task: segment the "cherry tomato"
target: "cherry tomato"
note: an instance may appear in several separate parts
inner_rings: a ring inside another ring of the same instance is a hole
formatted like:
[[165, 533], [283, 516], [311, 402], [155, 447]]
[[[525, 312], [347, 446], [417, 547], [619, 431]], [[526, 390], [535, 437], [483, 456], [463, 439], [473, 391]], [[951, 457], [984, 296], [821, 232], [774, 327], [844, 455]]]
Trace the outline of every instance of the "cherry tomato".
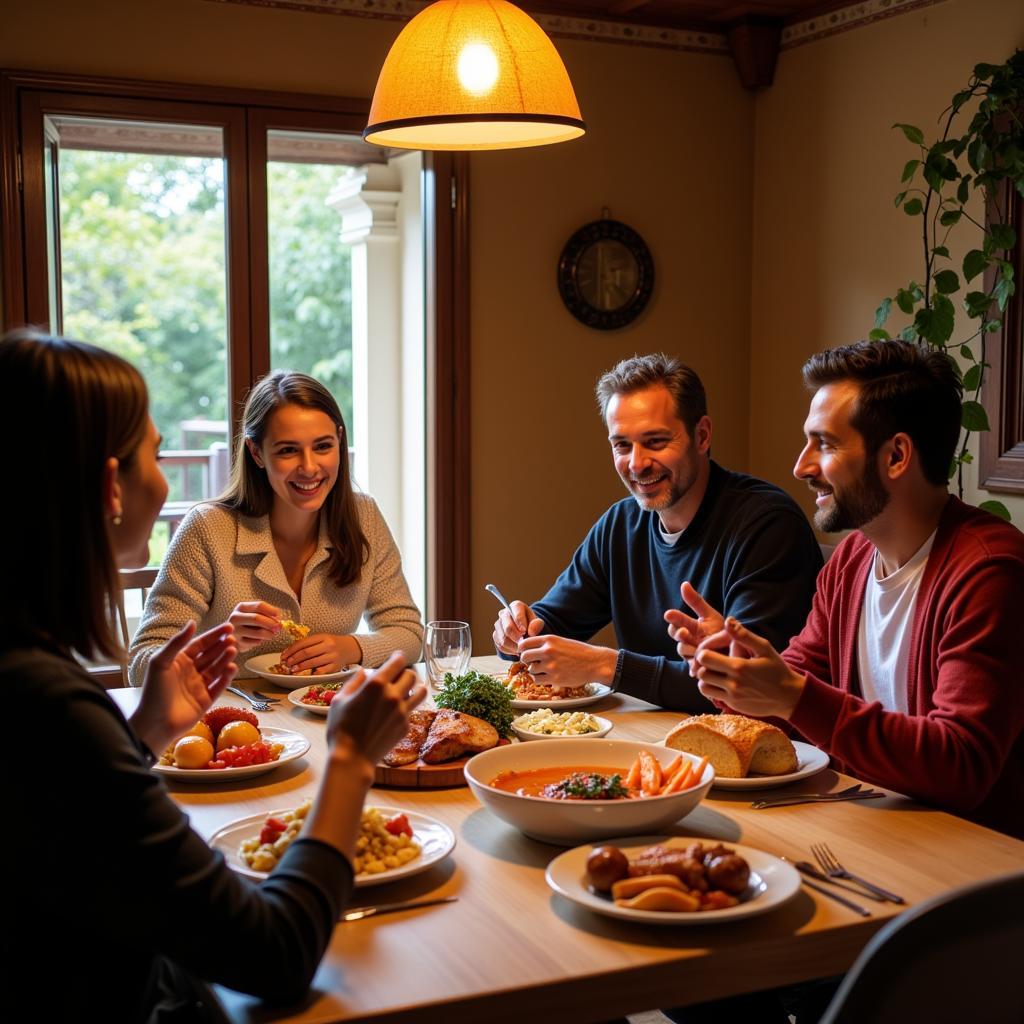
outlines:
[[385, 823], [385, 827], [388, 832], [394, 835], [405, 834], [412, 838], [413, 832], [407, 817], [404, 813], [396, 816]]

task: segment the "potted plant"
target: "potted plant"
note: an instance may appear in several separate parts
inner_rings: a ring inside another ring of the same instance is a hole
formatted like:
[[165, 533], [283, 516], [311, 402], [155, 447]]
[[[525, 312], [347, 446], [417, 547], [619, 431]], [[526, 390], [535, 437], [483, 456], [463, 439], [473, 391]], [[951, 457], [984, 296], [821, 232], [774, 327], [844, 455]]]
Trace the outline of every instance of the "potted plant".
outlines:
[[[986, 336], [1000, 329], [1007, 303], [1016, 289], [1010, 252], [1018, 242], [1015, 229], [1008, 221], [1005, 199], [1009, 187], [1024, 195], [1024, 51], [1018, 50], [1003, 65], [977, 64], [965, 88], [957, 93], [940, 116], [941, 138], [927, 143], [921, 129], [905, 122], [894, 125], [919, 152], [903, 166], [903, 190], [895, 198], [895, 205], [918, 222], [922, 238], [923, 274], [880, 302], [869, 338], [880, 341], [894, 336], [886, 326], [894, 307], [913, 319], [894, 334], [908, 341], [923, 341], [946, 352], [964, 383], [963, 440], [950, 468], [950, 476], [957, 475], [959, 492], [963, 497], [963, 466], [973, 460], [968, 447], [971, 433], [989, 429], [988, 415], [979, 398], [985, 368]], [[980, 246], [967, 251], [959, 268], [953, 268], [948, 241], [951, 231], [966, 220], [981, 233]], [[979, 222], [966, 207], [980, 190], [989, 212], [986, 223]], [[1000, 501], [984, 501], [980, 506], [1009, 521], [1009, 512]], [[956, 340], [958, 307], [971, 323], [968, 336]], [[977, 100], [976, 111], [960, 135], [955, 133], [954, 125]]]

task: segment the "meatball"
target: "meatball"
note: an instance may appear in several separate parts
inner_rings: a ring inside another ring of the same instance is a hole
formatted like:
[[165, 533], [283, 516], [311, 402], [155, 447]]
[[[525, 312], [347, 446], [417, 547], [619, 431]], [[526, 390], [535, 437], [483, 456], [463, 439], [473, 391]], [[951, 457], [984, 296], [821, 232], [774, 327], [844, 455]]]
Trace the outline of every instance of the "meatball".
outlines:
[[735, 854], [726, 854], [715, 858], [707, 864], [707, 875], [712, 887], [734, 895], [738, 895], [744, 892], [748, 885], [750, 870], [746, 861], [741, 857]]
[[600, 892], [610, 891], [613, 884], [626, 877], [629, 871], [629, 862], [622, 850], [613, 846], [602, 846], [594, 849], [588, 857], [586, 866], [590, 884], [594, 889]]

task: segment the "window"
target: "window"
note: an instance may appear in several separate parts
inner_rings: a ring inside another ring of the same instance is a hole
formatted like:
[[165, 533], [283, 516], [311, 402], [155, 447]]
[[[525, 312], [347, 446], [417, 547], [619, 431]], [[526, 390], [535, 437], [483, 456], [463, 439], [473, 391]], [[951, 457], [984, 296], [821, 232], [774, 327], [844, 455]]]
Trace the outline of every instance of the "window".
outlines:
[[[220, 489], [227, 471], [227, 448], [248, 386], [274, 366], [310, 371], [332, 387], [349, 421], [356, 480], [377, 497], [399, 541], [414, 594], [428, 617], [468, 613], [468, 398], [466, 162], [458, 156], [383, 151], [361, 143], [366, 101], [141, 82], [129, 83], [10, 71], [1, 75], [4, 175], [19, 188], [4, 190], [2, 254], [4, 327], [32, 323], [116, 347], [143, 368], [152, 391], [155, 417], [171, 448], [172, 502], [164, 517], [170, 528], [191, 501]], [[82, 227], [124, 228], [127, 219], [140, 238], [117, 246], [115, 285], [96, 291], [101, 238]]]

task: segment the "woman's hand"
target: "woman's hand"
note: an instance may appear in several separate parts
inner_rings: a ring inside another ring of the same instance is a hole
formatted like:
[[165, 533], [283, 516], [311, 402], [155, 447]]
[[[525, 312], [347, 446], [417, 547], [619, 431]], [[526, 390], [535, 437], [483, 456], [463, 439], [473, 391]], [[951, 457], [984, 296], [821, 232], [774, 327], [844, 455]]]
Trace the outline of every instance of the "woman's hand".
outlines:
[[239, 602], [229, 615], [228, 623], [233, 627], [238, 652], [244, 652], [273, 638], [281, 629], [281, 614], [279, 609], [263, 601]]
[[293, 643], [281, 653], [281, 663], [288, 667], [292, 675], [311, 670], [314, 675], [337, 672], [350, 665], [358, 663], [362, 657], [362, 652], [357, 641], [351, 636], [340, 636], [324, 633], [315, 633]]
[[190, 622], [157, 651], [149, 662], [138, 708], [130, 720], [136, 732], [155, 754], [159, 755], [167, 745], [188, 730], [209, 708], [236, 674], [237, 668], [234, 659], [238, 651], [230, 624], [224, 624], [195, 637], [195, 622]]
[[368, 674], [362, 671], [347, 682], [330, 706], [326, 729], [333, 749], [338, 747], [365, 758], [369, 765], [375, 765], [406, 733], [409, 713], [425, 698], [426, 690], [414, 672], [406, 668], [405, 658], [395, 651], [380, 668]]

